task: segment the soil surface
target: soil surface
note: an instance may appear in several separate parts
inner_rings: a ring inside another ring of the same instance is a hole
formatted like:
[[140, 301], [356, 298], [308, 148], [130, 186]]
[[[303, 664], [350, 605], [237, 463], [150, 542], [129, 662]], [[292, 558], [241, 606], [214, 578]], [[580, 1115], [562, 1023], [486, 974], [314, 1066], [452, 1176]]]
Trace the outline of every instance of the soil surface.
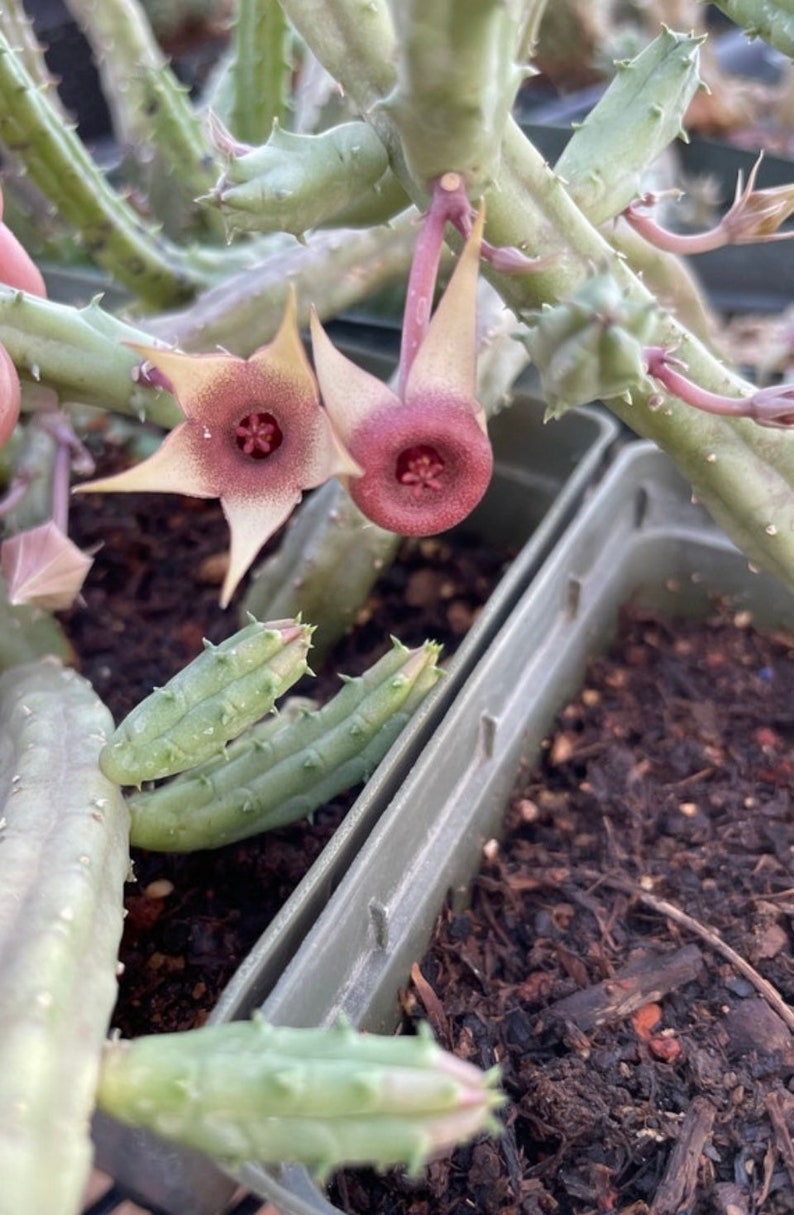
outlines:
[[420, 1179], [349, 1172], [339, 1177], [331, 1195], [339, 1207], [363, 1215], [586, 1215], [603, 1212], [637, 1215], [790, 1215], [794, 1207], [794, 970], [790, 924], [794, 909], [794, 828], [790, 803], [794, 764], [794, 635], [758, 636], [745, 615], [732, 619], [724, 612], [704, 625], [628, 616], [612, 653], [592, 662], [582, 693], [560, 716], [537, 770], [520, 774], [502, 842], [490, 844], [467, 911], [442, 915], [433, 944], [403, 998], [406, 1030], [427, 1018], [442, 1044], [485, 1068], [499, 1062], [508, 1099], [502, 1139], [484, 1138], [427, 1168]]
[[[89, 494], [72, 498], [69, 535], [83, 549], [101, 545], [83, 590], [85, 605], [60, 616], [79, 656], [79, 666], [118, 721], [156, 686], [162, 685], [201, 650], [203, 637], [217, 643], [236, 631], [243, 586], [226, 612], [217, 603], [227, 561], [228, 528], [218, 502], [160, 494]], [[127, 887], [127, 917], [121, 951], [124, 968], [113, 1026], [128, 1036], [190, 1028], [203, 1022], [232, 974], [317, 857], [356, 796], [355, 790], [316, 812], [312, 824], [301, 823], [213, 851], [174, 856], [133, 851], [135, 881]], [[512, 557], [460, 534], [453, 543], [447, 538], [405, 542], [394, 565], [381, 577], [361, 615], [361, 624], [342, 639], [315, 678], [301, 681], [292, 692], [325, 700], [342, 687], [337, 673], [358, 674], [390, 648], [389, 634], [412, 646], [431, 638], [443, 643], [445, 658], [452, 654]], [[98, 473], [103, 475], [124, 465], [124, 453], [98, 444]]]

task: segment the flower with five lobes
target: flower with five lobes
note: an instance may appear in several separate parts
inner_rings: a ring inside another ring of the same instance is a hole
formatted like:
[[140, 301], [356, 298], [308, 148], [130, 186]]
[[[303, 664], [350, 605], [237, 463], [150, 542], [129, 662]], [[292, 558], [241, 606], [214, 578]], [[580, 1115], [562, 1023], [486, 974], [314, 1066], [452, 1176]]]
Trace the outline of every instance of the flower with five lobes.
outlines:
[[[347, 484], [348, 491], [362, 512], [381, 527], [405, 535], [428, 536], [448, 529], [464, 519], [480, 501], [491, 479], [493, 463], [484, 410], [476, 399], [476, 293], [483, 222], [482, 213], [473, 227], [446, 291], [426, 328], [410, 347], [405, 344], [406, 322], [399, 380], [399, 394], [337, 352], [314, 313], [311, 320], [314, 361], [322, 396], [337, 433], [364, 473]], [[432, 291], [422, 291], [422, 299], [427, 308]], [[424, 255], [415, 255], [415, 267]]]
[[174, 492], [202, 498], [219, 498], [231, 532], [230, 562], [220, 597], [224, 607], [264, 543], [287, 518], [306, 490], [318, 486], [333, 475], [357, 475], [361, 470], [339, 442], [326, 412], [322, 409], [316, 383], [303, 348], [297, 324], [294, 298], [291, 294], [280, 329], [272, 341], [246, 359], [226, 354], [188, 354], [140, 345], [133, 346], [159, 373], [151, 379], [171, 387], [185, 417], [150, 458], [125, 472], [78, 486], [78, 491], [127, 492]]

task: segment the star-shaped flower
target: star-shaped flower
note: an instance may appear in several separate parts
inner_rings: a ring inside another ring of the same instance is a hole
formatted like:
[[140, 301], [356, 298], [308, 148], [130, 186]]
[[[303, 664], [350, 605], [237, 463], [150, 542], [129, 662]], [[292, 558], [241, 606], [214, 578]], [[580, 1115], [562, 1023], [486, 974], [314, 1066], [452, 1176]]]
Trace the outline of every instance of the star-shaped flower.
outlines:
[[400, 395], [350, 361], [333, 347], [315, 314], [311, 320], [314, 360], [323, 400], [339, 435], [364, 474], [348, 482], [348, 492], [365, 515], [383, 528], [405, 535], [431, 535], [452, 527], [466, 517], [479, 502], [491, 479], [493, 460], [483, 409], [476, 399], [476, 292], [482, 230], [482, 215], [469, 236], [447, 289], [426, 329], [410, 346], [403, 345]]
[[294, 297], [290, 297], [282, 324], [273, 341], [246, 359], [226, 354], [188, 354], [136, 345], [136, 349], [154, 366], [158, 379], [172, 388], [186, 419], [169, 434], [154, 455], [129, 471], [80, 486], [78, 490], [175, 492], [202, 498], [219, 498], [231, 530], [230, 561], [220, 600], [224, 607], [263, 544], [287, 518], [306, 490], [317, 486], [334, 475], [356, 475], [360, 469], [339, 441], [325, 411], [321, 408], [317, 386], [302, 345], [296, 319]]

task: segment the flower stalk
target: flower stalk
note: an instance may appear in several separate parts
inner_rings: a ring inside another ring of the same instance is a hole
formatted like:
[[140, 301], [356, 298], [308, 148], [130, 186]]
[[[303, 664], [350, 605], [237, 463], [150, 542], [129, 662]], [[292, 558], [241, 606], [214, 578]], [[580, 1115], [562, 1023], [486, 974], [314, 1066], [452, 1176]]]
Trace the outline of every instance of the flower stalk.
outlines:
[[775, 385], [760, 389], [742, 398], [717, 393], [701, 387], [685, 376], [681, 371], [686, 365], [669, 351], [658, 347], [650, 347], [644, 353], [648, 374], [660, 382], [669, 394], [703, 412], [721, 416], [750, 418], [759, 425], [774, 428], [788, 428], [794, 425], [794, 385], [788, 384]]
[[779, 228], [794, 211], [794, 185], [755, 190], [755, 183], [762, 160], [760, 155], [748, 176], [746, 187], [739, 175], [733, 204], [716, 226], [702, 233], [675, 233], [661, 226], [651, 217], [645, 214], [646, 209], [654, 206], [659, 199], [660, 195], [646, 194], [627, 207], [623, 215], [632, 228], [652, 244], [665, 251], [682, 255], [697, 254], [715, 250], [726, 245], [786, 240], [794, 237], [794, 231], [779, 232]]

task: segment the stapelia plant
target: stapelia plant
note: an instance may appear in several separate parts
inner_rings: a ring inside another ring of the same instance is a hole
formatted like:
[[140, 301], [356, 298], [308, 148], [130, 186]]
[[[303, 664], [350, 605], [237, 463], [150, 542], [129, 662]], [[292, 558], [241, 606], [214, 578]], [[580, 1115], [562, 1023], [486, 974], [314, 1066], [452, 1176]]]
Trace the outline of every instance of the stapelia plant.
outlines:
[[[546, 0], [237, 0], [229, 49], [195, 102], [175, 80], [137, 0], [69, 0], [96, 56], [123, 155], [112, 176], [101, 170], [65, 114], [19, 0], [0, 8], [0, 148], [7, 173], [0, 239], [0, 452], [5, 477], [2, 624], [0, 711], [5, 749], [0, 875], [0, 1163], [10, 1209], [74, 1215], [90, 1157], [86, 1123], [97, 1098], [121, 1118], [224, 1156], [300, 1157], [322, 1171], [342, 1159], [409, 1162], [492, 1125], [493, 1079], [420, 1043], [365, 1041], [351, 1031], [284, 1031], [234, 1026], [101, 1049], [111, 1012], [128, 846], [206, 848], [291, 820], [370, 771], [437, 678], [435, 646], [394, 650], [322, 707], [264, 717], [305, 667], [310, 627], [297, 618], [306, 603], [327, 647], [350, 622], [401, 534], [429, 534], [456, 524], [482, 497], [493, 468], [485, 418], [502, 404], [518, 366], [533, 359], [552, 417], [596, 397], [675, 458], [701, 500], [750, 557], [794, 588], [794, 445], [790, 386], [756, 389], [715, 356], [698, 291], [677, 255], [728, 240], [775, 239], [791, 207], [791, 189], [756, 190], [756, 170], [717, 229], [692, 242], [671, 238], [651, 210], [645, 170], [679, 133], [699, 84], [699, 36], [663, 28], [635, 58], [616, 65], [611, 83], [552, 168], [509, 115], [535, 56]], [[228, 604], [262, 545], [299, 505], [281, 549], [256, 572], [257, 617], [204, 655], [117, 728], [87, 683], [44, 654], [71, 655], [49, 612], [77, 596], [91, 554], [70, 553], [66, 504], [70, 472], [92, 476], [81, 439], [99, 411], [171, 430], [153, 456], [122, 474], [83, 486], [88, 491], [164, 490], [220, 498], [231, 528], [231, 555], [221, 597]], [[384, 386], [334, 348], [323, 322], [381, 285], [407, 280], [401, 355], [394, 383]], [[789, 54], [794, 43], [789, 5], [763, 0], [726, 0], [720, 7]], [[516, 316], [507, 341], [475, 318], [479, 271]], [[79, 269], [101, 297], [81, 306], [48, 296], [33, 257], [54, 284], [64, 269]], [[487, 390], [475, 388], [477, 355], [494, 360]], [[445, 289], [440, 285], [446, 242], [457, 260]], [[298, 336], [311, 323], [314, 372]]]

